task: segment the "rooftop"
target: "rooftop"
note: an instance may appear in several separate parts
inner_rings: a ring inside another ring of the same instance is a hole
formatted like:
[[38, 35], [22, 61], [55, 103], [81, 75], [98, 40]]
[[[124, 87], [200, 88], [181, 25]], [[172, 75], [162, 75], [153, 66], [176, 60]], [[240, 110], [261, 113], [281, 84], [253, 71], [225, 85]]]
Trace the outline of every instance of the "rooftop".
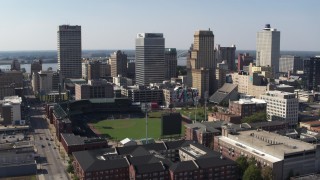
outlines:
[[266, 154], [263, 156], [267, 157], [270, 155], [269, 159], [284, 159], [284, 155], [310, 150], [314, 150], [316, 146], [312, 144], [307, 143], [284, 136], [274, 133], [261, 130], [252, 130], [248, 131], [242, 131], [237, 134], [229, 134], [228, 137], [220, 137], [223, 139], [234, 144], [241, 144], [245, 147], [244, 149], [258, 152], [261, 154]]
[[77, 145], [91, 144], [96, 143], [103, 143], [103, 142], [107, 144], [107, 141], [105, 139], [97, 138], [89, 138], [85, 137], [77, 136], [71, 133], [61, 133], [61, 136], [65, 141], [68, 146]]

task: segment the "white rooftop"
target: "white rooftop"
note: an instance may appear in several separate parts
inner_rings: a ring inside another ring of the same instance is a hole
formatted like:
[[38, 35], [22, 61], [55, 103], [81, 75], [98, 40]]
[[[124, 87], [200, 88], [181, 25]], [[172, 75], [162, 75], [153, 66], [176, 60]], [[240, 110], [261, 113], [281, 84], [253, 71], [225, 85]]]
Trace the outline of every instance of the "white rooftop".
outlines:
[[18, 96], [7, 96], [6, 98], [5, 96], [3, 100], [4, 104], [9, 103], [17, 104], [21, 104], [22, 100], [22, 98]]

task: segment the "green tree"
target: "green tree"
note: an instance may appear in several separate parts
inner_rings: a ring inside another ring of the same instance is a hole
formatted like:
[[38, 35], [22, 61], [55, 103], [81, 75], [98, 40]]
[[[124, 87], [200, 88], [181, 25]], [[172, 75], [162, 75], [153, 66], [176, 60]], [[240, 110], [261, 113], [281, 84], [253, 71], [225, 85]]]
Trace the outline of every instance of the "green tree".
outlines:
[[239, 175], [242, 176], [246, 170], [248, 168], [249, 164], [246, 157], [242, 156], [240, 156], [240, 157], [236, 159], [236, 163], [238, 164], [239, 170]]
[[246, 170], [244, 173], [243, 178], [241, 179], [246, 180], [262, 180], [261, 173], [261, 172], [258, 167], [254, 165], [250, 165]]
[[262, 167], [261, 175], [263, 179], [264, 180], [272, 180], [272, 168], [268, 166], [267, 166], [263, 168]]
[[218, 108], [215, 106], [214, 105], [213, 112], [218, 112]]
[[267, 121], [266, 114], [266, 112], [264, 111], [259, 111], [261, 112], [257, 112], [253, 114], [250, 116], [245, 117], [240, 121], [243, 123], [252, 123], [259, 122], [263, 122]]
[[73, 175], [74, 171], [74, 166], [73, 168], [72, 164], [68, 164], [67, 168], [67, 172], [70, 173], [72, 173]]

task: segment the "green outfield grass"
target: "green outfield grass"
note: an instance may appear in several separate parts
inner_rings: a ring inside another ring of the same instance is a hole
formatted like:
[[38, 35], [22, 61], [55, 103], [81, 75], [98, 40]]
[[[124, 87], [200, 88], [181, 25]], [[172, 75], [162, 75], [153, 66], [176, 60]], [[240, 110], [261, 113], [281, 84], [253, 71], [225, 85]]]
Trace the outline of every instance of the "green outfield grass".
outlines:
[[[92, 123], [93, 127], [102, 135], [112, 139], [119, 140], [121, 140], [128, 137], [130, 138], [137, 139], [145, 138], [146, 137], [145, 128], [146, 128], [145, 123], [145, 118], [134, 118], [130, 119], [123, 119], [107, 120], [103, 120], [96, 123]], [[161, 136], [161, 112], [152, 112], [154, 113], [150, 113], [148, 120], [148, 137], [150, 138], [159, 139]], [[182, 124], [182, 134], [184, 134], [184, 129]]]

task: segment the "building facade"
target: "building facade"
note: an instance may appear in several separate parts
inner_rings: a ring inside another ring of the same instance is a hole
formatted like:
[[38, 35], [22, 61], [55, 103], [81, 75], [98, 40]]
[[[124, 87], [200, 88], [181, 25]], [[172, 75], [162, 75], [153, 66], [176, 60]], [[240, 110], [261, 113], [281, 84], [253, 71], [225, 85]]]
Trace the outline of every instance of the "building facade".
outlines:
[[243, 156], [249, 158], [254, 158], [257, 162], [257, 166], [262, 168], [267, 166], [272, 168], [272, 179], [277, 180], [282, 180], [290, 177], [290, 171], [294, 174], [301, 174], [299, 175], [314, 173], [319, 171], [320, 163], [319, 155], [320, 151], [319, 146], [307, 143], [274, 133], [261, 130], [256, 130], [244, 131], [233, 133], [227, 128], [222, 128], [222, 136], [216, 136], [214, 139], [214, 150], [219, 152], [224, 156], [235, 161], [238, 157]]
[[239, 99], [239, 101], [230, 101], [229, 104], [229, 111], [233, 114], [240, 115], [242, 119], [243, 118], [249, 116], [257, 112], [265, 112], [266, 110], [266, 102], [263, 100], [252, 98], [254, 99]]
[[163, 90], [158, 88], [154, 88], [142, 86], [129, 86], [125, 88], [122, 88], [121, 90], [121, 94], [124, 96], [129, 98], [133, 102], [155, 102], [159, 104], [163, 104]]
[[276, 31], [278, 30], [276, 29], [271, 28], [270, 24], [266, 24], [265, 28], [261, 32], [257, 32], [257, 38], [256, 61], [256, 65], [259, 66], [268, 66], [272, 67], [272, 71], [276, 74], [279, 70], [280, 47], [280, 31]]
[[58, 28], [57, 34], [58, 38], [58, 68], [63, 78], [80, 78], [82, 77], [81, 66], [82, 46], [81, 48], [81, 26], [75, 25], [77, 26], [65, 25], [60, 25]]
[[163, 89], [163, 93], [165, 106], [169, 107], [169, 105], [173, 105], [175, 107], [180, 107], [187, 106], [187, 105], [191, 106], [195, 105], [196, 99], [198, 96], [198, 90], [195, 88], [190, 88], [177, 87], [173, 88]]
[[320, 85], [320, 57], [316, 56], [317, 57], [312, 57], [309, 59], [305, 59], [304, 62], [304, 88], [308, 90], [317, 90], [319, 85]]
[[296, 97], [295, 93], [291, 93], [279, 91], [269, 91], [259, 97], [263, 100], [266, 101], [267, 105], [267, 120], [270, 121], [282, 121], [287, 122], [289, 126], [296, 126], [298, 123], [298, 114], [299, 108], [298, 110], [299, 103], [298, 99]]
[[177, 68], [177, 53], [176, 48], [166, 48], [165, 51], [165, 79], [167, 80], [173, 78], [177, 76], [176, 72]]
[[243, 54], [238, 54], [238, 72], [244, 71], [243, 70], [243, 66], [249, 66], [251, 62], [252, 64], [253, 62], [253, 57], [248, 54], [250, 53], [245, 53]]
[[194, 43], [191, 47], [189, 51], [189, 56], [187, 62], [187, 67], [188, 77], [190, 81], [188, 85], [199, 90], [199, 96], [203, 99], [206, 91], [209, 94], [213, 94], [217, 88], [214, 86], [216, 62], [214, 48], [214, 37], [213, 32], [209, 30], [204, 30], [196, 31], [194, 35]]
[[218, 89], [222, 87], [225, 82], [226, 84], [226, 78], [228, 71], [229, 73], [228, 63], [227, 65], [226, 61], [222, 61], [221, 63], [217, 63], [216, 74], [215, 73], [216, 81], [215, 80], [216, 84], [216, 85]]
[[48, 93], [52, 91], [59, 91], [59, 85], [61, 84], [61, 80], [60, 75], [58, 72], [50, 71], [41, 71], [38, 73], [39, 79], [39, 92], [43, 94], [44, 94]]
[[111, 67], [111, 76], [114, 77], [118, 77], [118, 75], [121, 75], [123, 77], [127, 77], [127, 61], [128, 63], [127, 55], [119, 50], [110, 55], [109, 62], [109, 63]]
[[165, 64], [164, 56], [165, 44], [165, 40], [162, 33], [138, 33], [136, 40], [136, 49], [135, 54], [136, 52], [135, 58], [136, 56], [135, 68], [136, 84], [141, 85], [148, 85], [151, 83], [160, 83], [164, 80]]
[[299, 71], [303, 70], [303, 63], [302, 59], [298, 56], [284, 55], [280, 57], [279, 62], [279, 72], [284, 73], [288, 73], [290, 70], [290, 73], [295, 74]]
[[75, 84], [75, 99], [78, 100], [84, 99], [101, 98], [113, 98], [114, 96], [113, 85], [105, 81], [99, 80], [96, 81], [92, 80], [94, 81], [89, 81], [89, 83], [87, 84]]
[[87, 79], [90, 80], [97, 80], [99, 79], [101, 74], [100, 75], [100, 70], [101, 62], [99, 61], [91, 61], [93, 62], [89, 62], [88, 65], [88, 72]]
[[216, 55], [217, 63], [222, 63], [220, 62], [225, 61], [228, 66], [228, 70], [230, 71], [234, 71], [236, 69], [235, 62], [235, 57], [236, 47], [237, 46], [233, 45], [230, 47], [222, 47], [219, 45], [217, 45], [216, 50]]

